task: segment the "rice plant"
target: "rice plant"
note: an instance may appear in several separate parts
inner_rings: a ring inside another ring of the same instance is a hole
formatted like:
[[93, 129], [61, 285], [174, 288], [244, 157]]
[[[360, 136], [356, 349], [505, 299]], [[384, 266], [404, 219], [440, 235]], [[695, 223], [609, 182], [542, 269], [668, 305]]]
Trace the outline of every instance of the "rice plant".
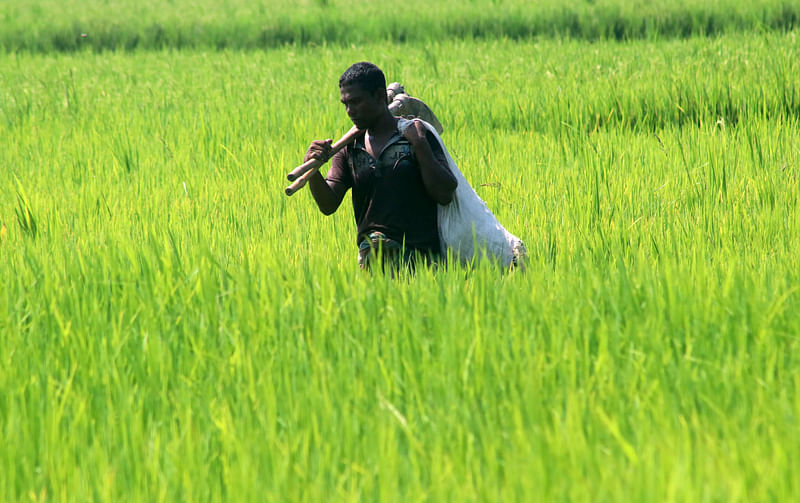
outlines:
[[[0, 279], [0, 499], [7, 501], [708, 501], [791, 500], [798, 490], [800, 295], [798, 193], [800, 163], [797, 31], [735, 30], [717, 35], [592, 41], [574, 38], [455, 37], [426, 42], [376, 40], [356, 45], [292, 45], [260, 51], [173, 48], [111, 52], [6, 52], [0, 59], [0, 166]], [[336, 78], [351, 62], [370, 59], [433, 107], [445, 127], [444, 140], [468, 179], [505, 226], [525, 240], [531, 256], [526, 274], [502, 274], [488, 263], [470, 270], [454, 267], [396, 279], [360, 273], [355, 262], [355, 224], [347, 203], [330, 218], [318, 213], [308, 193], [284, 196], [285, 173], [299, 163], [311, 139], [335, 137], [351, 126], [338, 101]], [[158, 14], [145, 2], [140, 23], [162, 22], [166, 36], [182, 29], [169, 4]], [[303, 4], [298, 13], [336, 7], [333, 1]]]

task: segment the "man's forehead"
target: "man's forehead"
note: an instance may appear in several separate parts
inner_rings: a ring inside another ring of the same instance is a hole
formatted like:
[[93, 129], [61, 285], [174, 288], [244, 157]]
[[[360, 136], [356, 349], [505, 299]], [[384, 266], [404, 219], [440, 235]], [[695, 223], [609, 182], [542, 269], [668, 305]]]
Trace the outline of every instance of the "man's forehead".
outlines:
[[361, 85], [353, 83], [354, 84], [347, 84], [340, 87], [340, 93], [342, 97], [356, 97], [369, 94]]

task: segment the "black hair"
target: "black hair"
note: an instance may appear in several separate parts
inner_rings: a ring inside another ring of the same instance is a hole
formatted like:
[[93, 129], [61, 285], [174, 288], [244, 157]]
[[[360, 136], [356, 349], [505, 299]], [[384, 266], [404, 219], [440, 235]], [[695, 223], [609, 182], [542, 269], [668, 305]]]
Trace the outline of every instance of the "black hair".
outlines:
[[378, 90], [386, 91], [386, 81], [383, 72], [375, 64], [368, 62], [360, 62], [352, 65], [343, 73], [339, 80], [339, 87], [356, 84], [370, 94], [374, 94]]

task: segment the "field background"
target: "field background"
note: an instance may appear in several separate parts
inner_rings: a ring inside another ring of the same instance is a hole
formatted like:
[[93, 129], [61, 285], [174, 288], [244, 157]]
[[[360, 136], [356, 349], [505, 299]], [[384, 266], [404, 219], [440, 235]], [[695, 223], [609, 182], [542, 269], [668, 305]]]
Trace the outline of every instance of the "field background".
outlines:
[[[637, 2], [453, 2], [301, 2], [105, 2], [6, 1], [0, 7], [0, 489], [2, 501], [790, 501], [800, 490], [800, 294], [798, 180], [800, 173], [800, 5], [787, 1]], [[445, 127], [443, 138], [465, 175], [505, 226], [525, 241], [531, 254], [527, 273], [503, 274], [489, 264], [393, 279], [359, 273], [355, 261], [354, 224], [348, 198], [331, 218], [318, 213], [308, 193], [284, 196], [285, 173], [300, 161], [310, 139], [336, 137], [350, 126], [338, 100], [337, 78], [349, 63], [371, 59], [434, 109]]]

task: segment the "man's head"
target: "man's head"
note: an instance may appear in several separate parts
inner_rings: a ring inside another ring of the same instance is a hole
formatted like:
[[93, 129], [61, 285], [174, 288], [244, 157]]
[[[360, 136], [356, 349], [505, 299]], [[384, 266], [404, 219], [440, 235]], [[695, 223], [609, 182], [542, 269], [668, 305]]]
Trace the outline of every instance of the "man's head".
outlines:
[[368, 62], [361, 62], [353, 65], [346, 70], [339, 79], [339, 84], [342, 103], [345, 105], [348, 116], [359, 129], [368, 129], [376, 119], [386, 112], [388, 104], [386, 94], [386, 83], [384, 73], [375, 65]]
[[339, 88], [347, 86], [358, 85], [369, 94], [373, 94], [379, 90], [384, 94], [386, 93], [386, 83], [384, 73], [375, 65], [368, 62], [359, 62], [349, 67], [342, 75], [339, 80]]

